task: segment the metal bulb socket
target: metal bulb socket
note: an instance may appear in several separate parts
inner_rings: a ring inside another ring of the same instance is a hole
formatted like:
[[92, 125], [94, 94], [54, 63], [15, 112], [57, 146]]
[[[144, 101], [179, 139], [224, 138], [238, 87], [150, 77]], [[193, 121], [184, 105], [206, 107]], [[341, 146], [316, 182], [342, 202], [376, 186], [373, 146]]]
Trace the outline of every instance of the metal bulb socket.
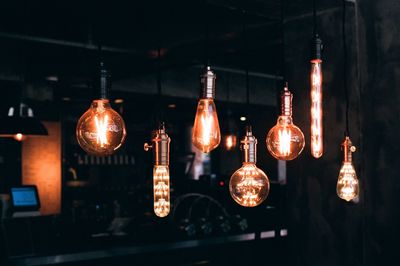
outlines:
[[200, 79], [201, 83], [201, 91], [200, 98], [205, 99], [214, 99], [215, 97], [216, 77], [215, 73], [211, 70], [210, 66], [207, 66], [207, 67], [203, 74], [202, 74]]
[[150, 145], [147, 143], [144, 144], [144, 150], [146, 151], [150, 151], [148, 150], [153, 149], [153, 157], [154, 165], [157, 166], [163, 165], [164, 166], [168, 166], [169, 164], [169, 158], [170, 144], [171, 140], [166, 132], [164, 124], [162, 123], [159, 128], [159, 129], [153, 131], [152, 134], [152, 144]]
[[253, 137], [252, 130], [252, 129], [249, 125], [246, 130], [246, 134], [242, 140], [241, 141], [240, 149], [242, 150], [243, 160], [244, 163], [256, 163], [257, 159], [256, 155], [257, 151], [257, 140], [254, 135]]

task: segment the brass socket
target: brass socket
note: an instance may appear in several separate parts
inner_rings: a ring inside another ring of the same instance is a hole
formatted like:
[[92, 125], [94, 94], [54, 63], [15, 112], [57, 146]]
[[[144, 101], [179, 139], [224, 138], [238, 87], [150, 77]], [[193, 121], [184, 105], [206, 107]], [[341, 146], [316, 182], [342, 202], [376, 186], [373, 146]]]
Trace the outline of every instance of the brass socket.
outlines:
[[243, 154], [243, 162], [248, 163], [256, 163], [257, 159], [257, 139], [253, 136], [251, 127], [248, 127], [246, 131], [246, 135], [245, 136], [241, 141], [240, 149], [242, 150]]
[[284, 116], [292, 116], [292, 102], [293, 96], [291, 92], [290, 92], [288, 88], [288, 84], [286, 83], [284, 88], [281, 94], [281, 114]]
[[349, 137], [347, 136], [346, 135], [345, 139], [341, 145], [344, 155], [344, 162], [352, 162], [352, 152], [353, 154], [356, 150], [356, 147], [352, 145], [352, 143]]
[[147, 151], [151, 149], [153, 149], [153, 159], [154, 165], [158, 166], [162, 165], [164, 166], [168, 166], [169, 164], [169, 160], [170, 144], [171, 140], [167, 134], [165, 130], [165, 126], [161, 125], [159, 129], [152, 132], [152, 146], [147, 143], [144, 144], [144, 150]]
[[209, 67], [208, 65], [204, 73], [202, 74], [200, 79], [201, 83], [201, 93], [200, 98], [205, 99], [209, 98], [214, 99], [215, 97], [216, 77], [215, 73], [210, 69], [210, 65]]

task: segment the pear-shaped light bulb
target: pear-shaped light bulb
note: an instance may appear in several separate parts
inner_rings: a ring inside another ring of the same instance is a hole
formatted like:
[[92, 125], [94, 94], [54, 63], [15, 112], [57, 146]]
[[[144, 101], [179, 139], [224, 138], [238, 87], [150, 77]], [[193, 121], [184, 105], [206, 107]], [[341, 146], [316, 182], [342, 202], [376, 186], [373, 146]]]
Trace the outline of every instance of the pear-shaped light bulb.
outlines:
[[266, 139], [266, 143], [268, 151], [270, 152], [272, 156], [279, 160], [286, 160], [286, 161], [295, 159], [302, 151], [305, 145], [304, 135], [302, 131], [293, 123], [292, 114], [292, 95], [288, 89], [287, 84], [282, 93], [281, 97], [282, 101], [281, 106], [282, 113], [278, 118], [277, 123], [268, 133]]
[[230, 193], [233, 199], [239, 204], [245, 207], [254, 207], [260, 205], [268, 196], [270, 187], [269, 180], [266, 174], [256, 166], [256, 151], [257, 139], [253, 136], [250, 128], [246, 131], [246, 135], [241, 142], [241, 148], [243, 152], [243, 165], [231, 176], [229, 186]]
[[206, 72], [201, 76], [202, 90], [201, 97], [199, 100], [196, 113], [194, 124], [192, 132], [192, 142], [195, 147], [203, 152], [207, 153], [211, 151], [216, 148], [220, 144], [221, 138], [220, 130], [216, 107], [214, 102], [215, 88], [215, 82], [216, 76], [210, 69], [208, 66]]
[[342, 144], [342, 148], [344, 153], [344, 158], [339, 174], [337, 184], [337, 193], [338, 197], [347, 201], [350, 201], [359, 196], [359, 182], [356, 173], [355, 169], [352, 163], [352, 154], [356, 149], [352, 144], [351, 139], [347, 136]]

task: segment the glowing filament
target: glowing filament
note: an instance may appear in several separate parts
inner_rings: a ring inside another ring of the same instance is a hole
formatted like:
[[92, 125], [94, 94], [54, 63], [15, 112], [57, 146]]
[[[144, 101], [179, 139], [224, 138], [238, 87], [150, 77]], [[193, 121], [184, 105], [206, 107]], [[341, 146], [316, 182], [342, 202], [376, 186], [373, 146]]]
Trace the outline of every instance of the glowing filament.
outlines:
[[106, 114], [103, 119], [99, 119], [97, 116], [95, 117], [96, 131], [96, 139], [98, 145], [99, 143], [102, 148], [103, 146], [108, 144], [107, 136], [108, 122], [108, 117]]
[[208, 146], [210, 143], [212, 136], [212, 132], [211, 130], [213, 122], [213, 117], [208, 115], [208, 113], [204, 112], [205, 113], [201, 116], [202, 132], [202, 137], [203, 145]]
[[311, 71], [311, 152], [313, 157], [317, 158], [321, 157], [323, 153], [323, 131], [322, 118], [323, 114], [322, 109], [322, 76], [321, 61], [313, 61]]
[[256, 206], [259, 204], [261, 195], [260, 195], [264, 185], [263, 180], [257, 180], [258, 176], [259, 176], [258, 169], [252, 164], [243, 167], [239, 170], [239, 174], [242, 178], [240, 182], [236, 186], [236, 190], [242, 195], [240, 199], [240, 204], [244, 206]]
[[170, 211], [170, 193], [169, 174], [169, 170], [168, 166], [154, 166], [153, 173], [153, 183], [154, 205], [154, 211], [156, 215], [160, 217], [164, 217], [168, 215]]
[[337, 185], [337, 193], [339, 197], [347, 201], [349, 201], [353, 199], [358, 196], [359, 189], [359, 185], [355, 170], [353, 166], [350, 162], [344, 162], [340, 171], [338, 180]]
[[278, 131], [278, 135], [279, 151], [282, 155], [286, 156], [290, 154], [291, 152], [291, 134], [290, 130], [286, 129], [284, 129]]

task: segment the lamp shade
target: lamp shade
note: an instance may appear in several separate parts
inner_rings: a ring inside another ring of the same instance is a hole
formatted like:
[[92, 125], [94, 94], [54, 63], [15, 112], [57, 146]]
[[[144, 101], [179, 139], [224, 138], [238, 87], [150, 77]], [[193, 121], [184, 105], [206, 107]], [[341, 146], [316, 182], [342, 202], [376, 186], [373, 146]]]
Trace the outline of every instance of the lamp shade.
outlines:
[[13, 106], [9, 108], [8, 115], [5, 117], [0, 118], [0, 137], [4, 137], [13, 136], [17, 134], [21, 134], [29, 136], [42, 135], [48, 135], [48, 132], [44, 125], [38, 119], [34, 117], [33, 110], [24, 103], [21, 103], [17, 106]]

